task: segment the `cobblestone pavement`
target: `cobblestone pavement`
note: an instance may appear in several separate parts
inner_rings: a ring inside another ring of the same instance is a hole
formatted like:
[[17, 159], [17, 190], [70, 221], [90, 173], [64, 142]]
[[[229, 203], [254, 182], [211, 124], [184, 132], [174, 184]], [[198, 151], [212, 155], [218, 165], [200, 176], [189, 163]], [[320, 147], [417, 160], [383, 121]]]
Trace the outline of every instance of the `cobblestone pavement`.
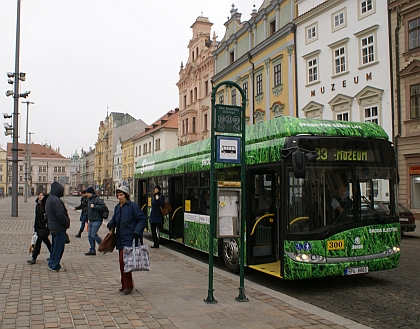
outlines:
[[[250, 302], [237, 302], [233, 299], [238, 296], [239, 277], [214, 268], [214, 297], [218, 303], [210, 304], [203, 303], [208, 293], [208, 266], [188, 257], [176, 253], [166, 248], [150, 249], [151, 272], [134, 272], [135, 289], [131, 295], [119, 294], [120, 280], [118, 257], [115, 252], [104, 255], [90, 256], [83, 255], [88, 249], [87, 233], [83, 233], [81, 240], [74, 238], [79, 226], [79, 213], [69, 209], [72, 223], [68, 231], [72, 242], [67, 246], [61, 263], [68, 271], [56, 273], [47, 270], [47, 248], [43, 246], [36, 265], [27, 264], [30, 240], [33, 230], [34, 199], [30, 198], [26, 203], [19, 197], [19, 217], [11, 217], [11, 198], [0, 199], [0, 226], [2, 235], [0, 241], [0, 328], [180, 328], [184, 329], [197, 328], [292, 328], [297, 329], [334, 328], [363, 329], [370, 328], [246, 280], [245, 281], [246, 295]], [[103, 238], [107, 231], [104, 224], [99, 233]]]

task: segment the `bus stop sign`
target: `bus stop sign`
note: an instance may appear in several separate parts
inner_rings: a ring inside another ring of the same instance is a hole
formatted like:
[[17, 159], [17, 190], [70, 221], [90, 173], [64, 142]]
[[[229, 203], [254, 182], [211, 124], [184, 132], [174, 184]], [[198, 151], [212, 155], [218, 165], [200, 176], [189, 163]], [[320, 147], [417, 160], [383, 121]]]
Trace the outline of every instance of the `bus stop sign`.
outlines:
[[242, 131], [242, 111], [243, 113], [242, 107], [229, 105], [215, 104], [216, 115], [216, 119], [214, 123], [214, 131], [224, 133], [235, 133], [240, 134]]

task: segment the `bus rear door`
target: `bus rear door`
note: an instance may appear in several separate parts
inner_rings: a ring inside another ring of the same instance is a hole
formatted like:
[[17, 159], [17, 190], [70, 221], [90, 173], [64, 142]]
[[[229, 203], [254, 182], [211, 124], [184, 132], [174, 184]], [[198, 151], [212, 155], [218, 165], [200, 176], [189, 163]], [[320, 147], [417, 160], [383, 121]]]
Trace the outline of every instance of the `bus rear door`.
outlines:
[[[276, 175], [275, 171], [251, 171], [248, 177], [247, 190], [247, 216], [246, 220], [247, 242], [247, 252], [248, 266], [270, 263], [275, 263], [278, 258], [277, 252], [278, 248], [277, 230], [276, 185]], [[274, 270], [279, 273], [280, 267], [276, 264], [271, 265], [277, 268]]]

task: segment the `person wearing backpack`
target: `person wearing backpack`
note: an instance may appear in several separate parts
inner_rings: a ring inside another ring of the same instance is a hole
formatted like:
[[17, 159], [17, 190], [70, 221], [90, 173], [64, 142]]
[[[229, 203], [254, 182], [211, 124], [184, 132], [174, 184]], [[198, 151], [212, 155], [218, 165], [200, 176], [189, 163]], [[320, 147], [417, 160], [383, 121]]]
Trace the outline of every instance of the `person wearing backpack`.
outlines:
[[84, 255], [89, 256], [96, 255], [95, 242], [99, 245], [102, 241], [102, 237], [99, 237], [98, 232], [103, 222], [102, 212], [107, 211], [108, 209], [104, 202], [95, 192], [94, 187], [89, 187], [86, 191], [86, 195], [88, 199], [88, 238], [90, 246], [89, 251]]
[[164, 222], [164, 220], [161, 209], [165, 204], [165, 196], [161, 193], [161, 189], [159, 185], [156, 185], [154, 189], [154, 195], [152, 199], [152, 207], [149, 221], [151, 225], [152, 236], [154, 244], [151, 248], [159, 248], [159, 237], [160, 231]]

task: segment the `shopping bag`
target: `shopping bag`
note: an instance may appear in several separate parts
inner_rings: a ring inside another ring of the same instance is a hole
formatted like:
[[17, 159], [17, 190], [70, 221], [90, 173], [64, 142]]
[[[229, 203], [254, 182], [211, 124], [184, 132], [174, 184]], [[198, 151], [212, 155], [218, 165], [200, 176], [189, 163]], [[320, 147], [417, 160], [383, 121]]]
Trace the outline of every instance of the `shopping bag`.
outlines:
[[150, 262], [148, 252], [148, 245], [135, 246], [135, 242], [134, 239], [131, 247], [124, 246], [123, 252], [124, 270], [125, 273], [136, 271], [150, 271]]
[[31, 257], [38, 237], [37, 234], [38, 233], [33, 233], [35, 234], [31, 237], [31, 241], [29, 251], [29, 256]]
[[114, 250], [116, 243], [116, 236], [115, 232], [111, 231], [110, 231], [104, 238], [98, 248], [99, 253], [100, 252], [103, 252], [105, 255], [107, 252], [111, 252]]

